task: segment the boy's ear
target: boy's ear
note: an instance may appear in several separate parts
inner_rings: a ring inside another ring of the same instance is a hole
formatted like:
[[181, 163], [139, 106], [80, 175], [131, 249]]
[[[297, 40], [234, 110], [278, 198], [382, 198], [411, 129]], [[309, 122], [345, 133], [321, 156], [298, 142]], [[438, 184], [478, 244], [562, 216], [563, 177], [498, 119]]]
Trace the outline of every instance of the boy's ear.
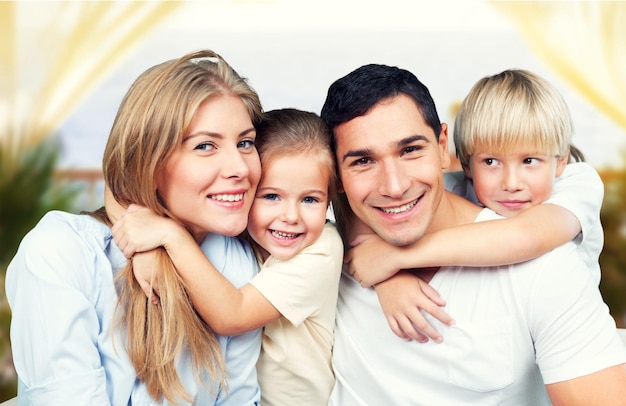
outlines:
[[564, 155], [566, 156], [561, 157], [557, 157], [556, 174], [555, 172], [556, 177], [557, 177], [561, 176], [568, 163], [569, 159], [569, 154]]

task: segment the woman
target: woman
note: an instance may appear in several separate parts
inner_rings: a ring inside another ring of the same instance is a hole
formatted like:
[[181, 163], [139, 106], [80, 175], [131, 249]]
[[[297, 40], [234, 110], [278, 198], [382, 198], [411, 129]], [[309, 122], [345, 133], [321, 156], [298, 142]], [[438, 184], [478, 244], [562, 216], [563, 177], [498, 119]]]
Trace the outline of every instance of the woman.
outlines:
[[[25, 238], [7, 271], [6, 288], [13, 315], [11, 333], [14, 361], [19, 378], [18, 395], [21, 404], [133, 405], [142, 404], [257, 404], [259, 397], [255, 366], [260, 344], [260, 330], [235, 337], [216, 336], [197, 315], [168, 256], [163, 251], [159, 257], [160, 306], [148, 306], [146, 298], [133, 276], [132, 266], [112, 240], [110, 227], [114, 219], [102, 208], [95, 212], [80, 215], [58, 212], [48, 213]], [[219, 270], [237, 286], [245, 284], [258, 270], [251, 248], [235, 236], [244, 230], [261, 172], [258, 154], [255, 148], [255, 125], [263, 115], [257, 94], [220, 56], [211, 51], [201, 51], [150, 68], [134, 82], [121, 104], [105, 150], [103, 162], [105, 182], [115, 200], [125, 206], [131, 202], [145, 205], [161, 215], [171, 217], [187, 228]]]

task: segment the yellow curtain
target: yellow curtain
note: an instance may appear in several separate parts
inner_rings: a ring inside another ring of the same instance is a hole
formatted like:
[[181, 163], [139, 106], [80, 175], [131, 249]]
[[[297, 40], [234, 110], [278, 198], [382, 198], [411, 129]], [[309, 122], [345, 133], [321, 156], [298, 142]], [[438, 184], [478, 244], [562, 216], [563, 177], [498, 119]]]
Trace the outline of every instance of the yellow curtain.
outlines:
[[0, 2], [0, 148], [5, 154], [0, 159], [15, 157], [22, 147], [34, 144], [51, 134], [71, 113], [107, 74], [146, 34], [152, 28], [183, 2], [173, 1], [105, 1], [99, 2], [83, 1], [25, 2]]
[[490, 3], [514, 22], [530, 45], [541, 58], [594, 105], [626, 129], [626, 2], [613, 1], [492, 1]]

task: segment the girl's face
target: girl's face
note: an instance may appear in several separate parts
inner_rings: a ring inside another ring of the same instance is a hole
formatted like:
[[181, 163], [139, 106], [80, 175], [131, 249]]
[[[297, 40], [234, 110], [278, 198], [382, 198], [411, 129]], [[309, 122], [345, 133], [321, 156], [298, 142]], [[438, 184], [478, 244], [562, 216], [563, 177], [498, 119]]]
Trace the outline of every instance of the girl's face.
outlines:
[[263, 167], [263, 173], [249, 217], [248, 231], [253, 239], [261, 246], [264, 261], [271, 254], [282, 260], [291, 258], [316, 241], [323, 231], [329, 199], [328, 192], [331, 169], [319, 163], [319, 159], [308, 152], [294, 155], [275, 157]]
[[227, 95], [208, 98], [199, 106], [179, 149], [175, 151], [166, 164], [164, 169], [157, 179], [158, 192], [165, 205], [177, 219], [190, 228], [195, 238], [199, 241], [209, 232], [231, 236], [237, 235], [245, 229], [249, 212], [261, 174], [259, 157], [254, 144], [256, 133], [245, 105], [238, 97]]
[[472, 179], [477, 198], [484, 205], [499, 214], [506, 217], [513, 217], [528, 208], [545, 202], [551, 195], [556, 177], [561, 175], [567, 163], [567, 157], [561, 158], [551, 155], [531, 153], [520, 148], [520, 152], [509, 154], [487, 153], [473, 154], [470, 158], [470, 167], [465, 169], [466, 175]]

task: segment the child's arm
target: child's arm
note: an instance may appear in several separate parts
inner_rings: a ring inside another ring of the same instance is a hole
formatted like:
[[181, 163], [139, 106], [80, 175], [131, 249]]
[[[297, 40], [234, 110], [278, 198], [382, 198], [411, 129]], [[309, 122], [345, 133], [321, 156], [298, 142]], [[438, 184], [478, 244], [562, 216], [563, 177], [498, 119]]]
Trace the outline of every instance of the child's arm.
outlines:
[[532, 207], [512, 218], [474, 223], [447, 229], [426, 235], [412, 245], [403, 247], [393, 247], [377, 237], [369, 235], [360, 237], [351, 245], [355, 247], [345, 256], [350, 270], [365, 288], [386, 279], [400, 269], [440, 266], [493, 266], [521, 262], [537, 257], [573, 239], [581, 232], [590, 232], [593, 224], [598, 222], [603, 196], [603, 184], [597, 172], [589, 165], [583, 162], [568, 164], [562, 176], [556, 181], [552, 197], [546, 203]]
[[[142, 252], [161, 246], [165, 248], [185, 283], [191, 298], [200, 315], [215, 332], [222, 335], [235, 335], [261, 327], [279, 318], [282, 314], [255, 288], [249, 283], [238, 289], [215, 268], [186, 229], [171, 219], [156, 215], [147, 208], [133, 205], [118, 219], [113, 228], [113, 233], [116, 243], [128, 258], [136, 252]], [[135, 275], [138, 280], [149, 279], [152, 272], [151, 266], [144, 270], [136, 270]]]
[[409, 272], [401, 271], [392, 277], [376, 285], [375, 289], [382, 308], [389, 325], [393, 332], [401, 338], [409, 340], [413, 339], [422, 343], [427, 342], [429, 338], [439, 343], [443, 340], [441, 334], [429, 323], [421, 312], [421, 309], [446, 325], [454, 325], [453, 319], [440, 308], [446, 303], [431, 286], [420, 278]]
[[511, 218], [478, 222], [445, 229], [425, 235], [418, 241], [408, 246], [394, 247], [375, 236], [369, 235], [356, 241], [357, 245], [346, 254], [345, 262], [349, 262], [349, 272], [354, 272], [356, 279], [361, 281], [362, 286], [367, 287], [386, 279], [401, 269], [447, 266], [494, 266], [520, 262], [534, 258], [571, 240], [582, 230], [576, 217], [569, 210], [554, 204], [541, 204], [533, 207]]

